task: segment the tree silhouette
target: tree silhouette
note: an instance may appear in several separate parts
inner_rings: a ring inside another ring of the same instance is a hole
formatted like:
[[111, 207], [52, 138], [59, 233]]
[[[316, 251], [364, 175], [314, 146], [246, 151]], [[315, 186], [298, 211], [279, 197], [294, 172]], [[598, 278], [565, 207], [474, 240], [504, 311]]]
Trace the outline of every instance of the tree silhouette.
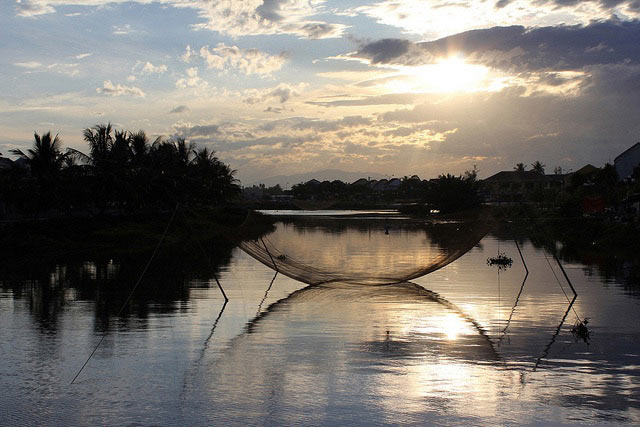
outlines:
[[32, 175], [36, 178], [38, 192], [37, 197], [39, 206], [38, 210], [46, 209], [52, 207], [57, 199], [57, 196], [60, 178], [60, 172], [67, 156], [61, 152], [61, 141], [57, 135], [52, 139], [50, 131], [41, 136], [36, 132], [34, 132], [34, 143], [33, 148], [29, 149], [26, 153], [18, 149], [11, 150], [12, 153], [27, 161]]
[[57, 134], [52, 140], [50, 131], [41, 136], [36, 132], [34, 134], [34, 146], [25, 153], [18, 149], [11, 150], [12, 153], [26, 160], [30, 166], [31, 172], [38, 180], [46, 180], [53, 179], [59, 172], [65, 160], [65, 156], [61, 151], [61, 141]]
[[26, 153], [16, 149], [11, 152], [28, 161], [32, 173], [14, 167], [11, 173], [2, 173], [2, 180], [11, 183], [0, 188], [3, 201], [8, 201], [14, 210], [25, 213], [39, 211], [61, 206], [68, 211], [80, 209], [85, 212], [92, 212], [96, 207], [102, 214], [109, 210], [115, 212], [172, 208], [177, 203], [204, 205], [217, 205], [238, 196], [240, 189], [234, 176], [235, 172], [217, 158], [214, 151], [207, 148], [200, 148], [181, 137], [175, 137], [168, 140], [159, 137], [151, 144], [143, 130], [133, 133], [123, 130], [116, 130], [110, 123], [96, 125], [83, 130], [84, 139], [88, 145], [88, 154], [70, 148], [63, 154], [59, 137], [52, 138], [50, 132], [41, 137], [36, 132], [34, 146]]
[[515, 167], [513, 169], [518, 172], [524, 172], [526, 169], [526, 165], [523, 163], [517, 163]]
[[544, 174], [545, 172], [545, 166], [547, 166], [543, 164], [538, 160], [531, 164], [533, 170], [541, 174]]

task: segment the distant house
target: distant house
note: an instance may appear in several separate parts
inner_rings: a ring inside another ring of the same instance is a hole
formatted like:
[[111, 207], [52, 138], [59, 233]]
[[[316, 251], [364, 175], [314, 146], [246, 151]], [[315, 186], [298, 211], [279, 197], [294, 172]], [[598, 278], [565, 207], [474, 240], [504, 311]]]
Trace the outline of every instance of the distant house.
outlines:
[[483, 191], [486, 201], [495, 202], [517, 202], [530, 200], [533, 193], [537, 191], [551, 189], [561, 190], [564, 184], [564, 175], [546, 175], [532, 170], [530, 171], [501, 171], [489, 177], [482, 181], [482, 185]]
[[619, 178], [619, 179], [623, 180], [629, 178], [633, 173], [634, 168], [640, 165], [640, 141], [619, 155], [614, 159], [614, 165]]
[[588, 164], [574, 172], [564, 175], [564, 182], [565, 186], [576, 185], [590, 185], [595, 178], [597, 173], [601, 171], [601, 168], [596, 167], [590, 164]]

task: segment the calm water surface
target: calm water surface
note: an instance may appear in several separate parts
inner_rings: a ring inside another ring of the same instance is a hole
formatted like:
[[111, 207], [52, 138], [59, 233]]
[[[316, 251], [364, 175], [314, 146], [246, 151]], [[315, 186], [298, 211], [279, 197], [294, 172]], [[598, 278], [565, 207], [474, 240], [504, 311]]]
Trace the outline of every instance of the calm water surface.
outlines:
[[[0, 424], [162, 424], [311, 424], [527, 424], [640, 423], [640, 300], [636, 286], [605, 279], [584, 264], [563, 264], [579, 295], [572, 306], [572, 294], [553, 258], [523, 237], [519, 240], [530, 273], [523, 285], [525, 271], [514, 242], [489, 234], [461, 258], [441, 269], [408, 283], [380, 286], [363, 286], [335, 283], [311, 287], [275, 272], [238, 249], [218, 250], [212, 262], [195, 258], [187, 262], [171, 253], [160, 254], [120, 316], [116, 316], [142, 269], [149, 254], [124, 259], [84, 259], [39, 266], [27, 265], [6, 267], [0, 280]], [[404, 219], [316, 219], [283, 220], [267, 238], [283, 252], [312, 266], [355, 271], [384, 268], [384, 260], [403, 269], [425, 264], [444, 248], [439, 239]], [[589, 318], [590, 344], [575, 338], [570, 331], [578, 318]], [[514, 259], [512, 268], [500, 272], [486, 261], [500, 251]], [[74, 384], [70, 382], [103, 335], [104, 340]], [[215, 270], [230, 299], [226, 306], [211, 273]]]

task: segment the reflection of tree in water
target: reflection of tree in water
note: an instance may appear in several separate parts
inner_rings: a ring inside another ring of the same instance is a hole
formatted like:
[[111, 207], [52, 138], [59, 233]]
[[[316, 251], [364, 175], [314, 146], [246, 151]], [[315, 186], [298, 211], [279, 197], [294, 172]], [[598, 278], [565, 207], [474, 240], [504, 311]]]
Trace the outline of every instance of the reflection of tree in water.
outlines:
[[351, 231], [356, 231], [361, 233], [378, 232], [388, 227], [392, 231], [398, 230], [418, 232], [423, 231], [430, 242], [440, 248], [445, 250], [451, 247], [451, 244], [460, 241], [467, 241], [470, 234], [476, 229], [488, 230], [486, 221], [482, 219], [467, 221], [431, 221], [427, 220], [386, 218], [382, 216], [373, 218], [356, 216], [351, 217], [303, 216], [285, 217], [278, 218], [280, 223], [292, 226], [296, 233], [303, 235], [310, 229], [332, 234], [342, 234]]
[[[16, 262], [3, 264], [0, 270], [0, 287], [6, 291], [11, 291], [14, 299], [27, 301], [31, 311], [42, 330], [55, 332], [59, 318], [66, 307], [79, 301], [93, 301], [97, 329], [102, 331], [107, 329], [110, 319], [119, 311], [150, 257], [152, 250], [126, 253], [121, 252], [112, 258], [106, 255], [87, 253], [42, 259], [37, 256], [22, 258]], [[125, 327], [132, 317], [137, 321], [145, 319], [152, 313], [170, 313], [187, 309], [186, 305], [190, 297], [190, 288], [200, 285], [208, 287], [214, 274], [230, 262], [232, 246], [223, 240], [203, 242], [204, 252], [195, 241], [161, 247], [128, 304], [123, 309], [119, 326]], [[188, 283], [193, 280], [198, 284]]]

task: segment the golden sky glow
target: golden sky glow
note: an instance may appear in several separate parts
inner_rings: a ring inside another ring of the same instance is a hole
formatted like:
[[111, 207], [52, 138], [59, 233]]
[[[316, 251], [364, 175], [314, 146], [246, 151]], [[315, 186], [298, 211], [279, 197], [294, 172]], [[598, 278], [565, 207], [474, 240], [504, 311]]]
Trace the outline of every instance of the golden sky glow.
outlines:
[[182, 136], [215, 150], [223, 161], [228, 162], [246, 186], [272, 175], [335, 169], [403, 176], [417, 174], [426, 179], [441, 173], [461, 173], [477, 164], [481, 178], [519, 163], [539, 160], [550, 168], [576, 169], [588, 162], [599, 166], [638, 140], [640, 126], [631, 112], [640, 109], [637, 83], [640, 73], [640, 14], [633, 0], [568, 2], [559, 0], [468, 1], [422, 0], [361, 0], [349, 2], [314, 0], [195, 2], [188, 0], [114, 0], [107, 7], [99, 0], [25, 0], [0, 2], [0, 21], [6, 42], [0, 46], [0, 70], [5, 78], [0, 83], [0, 153], [29, 147], [33, 131], [59, 133], [64, 145], [83, 150], [82, 128], [110, 120], [117, 128], [144, 129], [152, 136]]

